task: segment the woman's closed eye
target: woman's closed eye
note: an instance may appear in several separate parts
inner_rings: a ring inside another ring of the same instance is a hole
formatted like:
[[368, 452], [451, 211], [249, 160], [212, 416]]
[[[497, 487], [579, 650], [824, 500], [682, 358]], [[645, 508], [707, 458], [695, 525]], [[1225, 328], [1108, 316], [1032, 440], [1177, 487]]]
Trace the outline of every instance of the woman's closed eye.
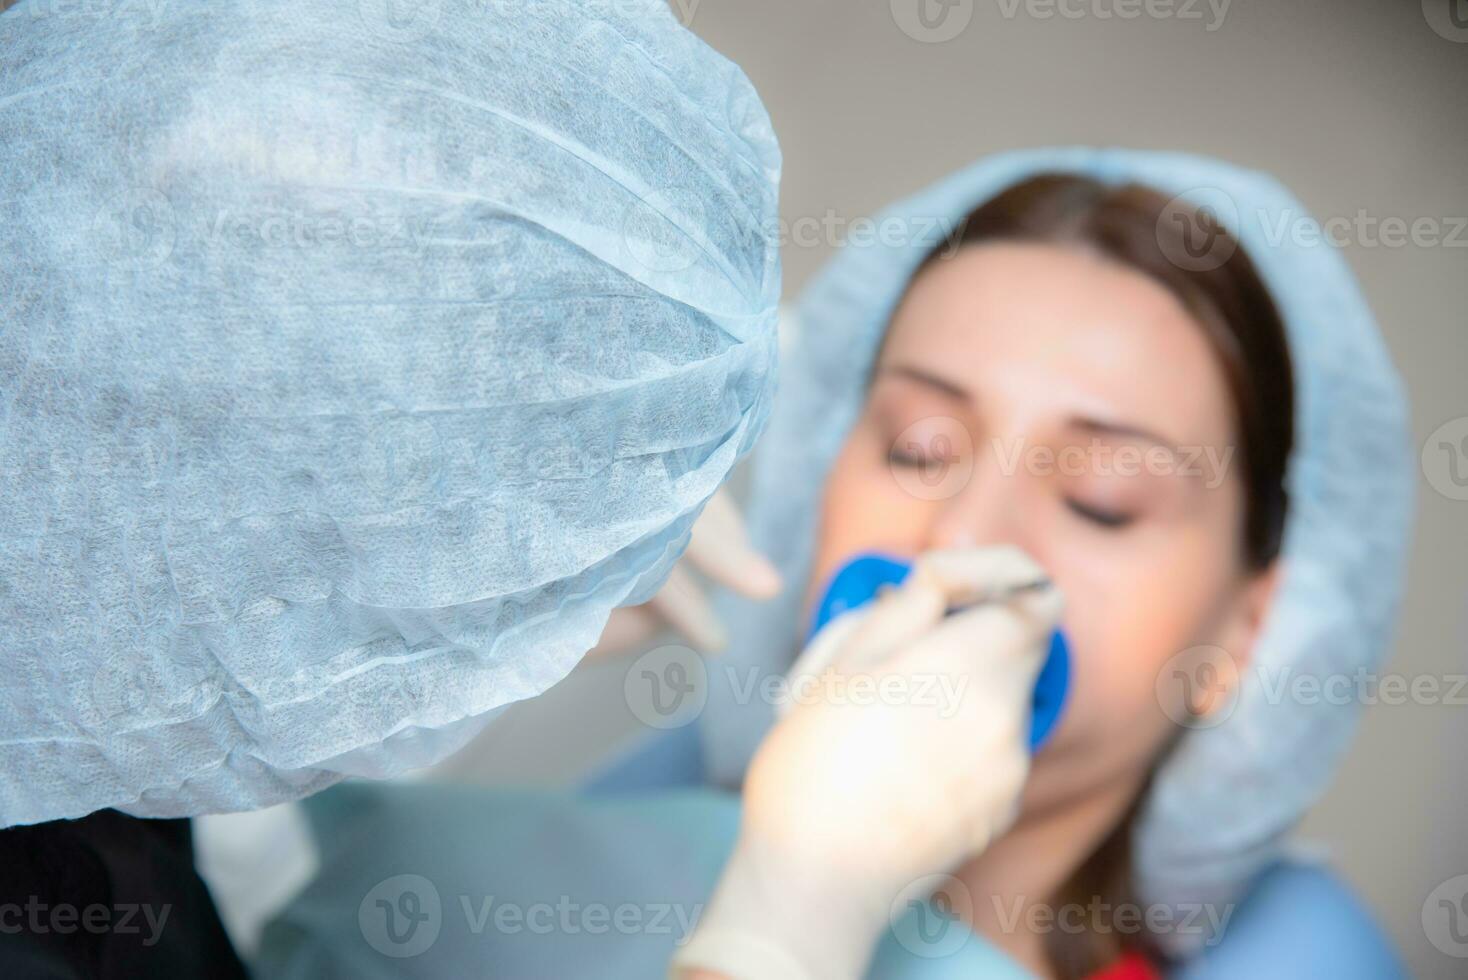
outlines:
[[1117, 530], [1125, 527], [1134, 521], [1134, 515], [1112, 509], [1093, 506], [1071, 497], [1067, 497], [1064, 502], [1072, 512], [1086, 521], [1110, 530]]
[[972, 451], [972, 440], [954, 419], [925, 419], [909, 427], [892, 439], [887, 450], [887, 460], [892, 466], [907, 467], [953, 466]]
[[916, 468], [931, 465], [935, 463], [953, 462], [954, 450], [943, 437], [939, 437], [930, 444], [915, 440], [894, 443], [888, 453], [888, 462], [895, 466]]

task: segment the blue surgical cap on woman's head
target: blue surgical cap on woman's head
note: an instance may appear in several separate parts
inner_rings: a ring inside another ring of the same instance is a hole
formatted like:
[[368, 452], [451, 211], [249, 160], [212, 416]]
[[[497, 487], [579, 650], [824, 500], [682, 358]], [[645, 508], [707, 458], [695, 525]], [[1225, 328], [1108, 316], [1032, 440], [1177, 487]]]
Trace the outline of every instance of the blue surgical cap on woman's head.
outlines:
[[781, 158], [764, 108], [742, 73], [683, 29], [663, 1], [490, 3], [473, 0], [236, 0], [207, 4], [141, 4], [100, 15], [22, 0], [0, 25], [0, 624], [0, 826], [80, 815], [108, 805], [152, 817], [258, 807], [310, 793], [351, 772], [384, 775], [433, 761], [464, 742], [493, 710], [556, 684], [596, 641], [611, 608], [651, 597], [682, 550], [693, 520], [761, 430], [772, 398], [780, 266], [772, 237]]
[[[1350, 678], [1377, 665], [1386, 648], [1402, 588], [1413, 493], [1413, 465], [1405, 397], [1373, 318], [1343, 258], [1321, 238], [1280, 231], [1309, 215], [1273, 178], [1207, 159], [1175, 154], [1075, 148], [1016, 152], [989, 158], [886, 211], [876, 222], [886, 233], [846, 246], [809, 287], [798, 306], [799, 332], [783, 369], [782, 389], [756, 465], [749, 524], [757, 545], [770, 554], [790, 584], [809, 576], [822, 485], [864, 398], [864, 382], [891, 315], [920, 261], [979, 204], [1026, 178], [1045, 172], [1074, 173], [1112, 184], [1139, 183], [1179, 199], [1178, 216], [1206, 207], [1233, 232], [1260, 273], [1285, 320], [1296, 379], [1296, 442], [1287, 479], [1290, 507], [1282, 556], [1282, 580], [1231, 714], [1212, 728], [1188, 731], [1157, 772], [1136, 828], [1134, 877], [1144, 902], [1160, 906], [1225, 905], [1278, 854], [1285, 836], [1323, 790], [1354, 729], [1358, 706], [1330, 698], [1278, 698], [1279, 685], [1293, 677]], [[796, 586], [764, 606], [726, 595], [720, 600], [735, 631], [721, 670], [714, 671], [701, 734], [712, 779], [736, 782], [772, 718], [772, 708], [739, 694], [752, 689], [762, 672], [782, 674], [796, 651], [802, 590]], [[1199, 236], [1173, 260], [1185, 265], [1227, 259]], [[1162, 938], [1181, 952], [1205, 935], [1181, 930]]]

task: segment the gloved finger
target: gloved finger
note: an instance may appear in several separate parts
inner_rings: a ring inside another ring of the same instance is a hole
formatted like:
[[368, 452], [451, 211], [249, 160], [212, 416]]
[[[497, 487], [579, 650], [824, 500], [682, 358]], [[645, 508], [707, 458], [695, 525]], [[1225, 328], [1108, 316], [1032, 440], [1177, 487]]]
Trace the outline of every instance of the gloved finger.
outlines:
[[1012, 545], [977, 548], [967, 547], [928, 552], [918, 559], [911, 574], [901, 587], [881, 599], [861, 630], [850, 638], [837, 661], [839, 666], [850, 673], [874, 668], [897, 651], [908, 648], [921, 636], [931, 631], [942, 619], [947, 610], [1004, 589], [1046, 578], [1043, 568], [1023, 550]]
[[893, 651], [913, 642], [937, 624], [945, 611], [946, 595], [932, 578], [924, 577], [890, 590], [870, 605], [842, 614], [820, 631], [787, 674], [792, 688], [806, 676], [816, 676], [833, 665], [847, 675], [868, 669], [889, 657]]
[[1059, 589], [1052, 585], [1046, 588], [1016, 595], [1005, 601], [986, 603], [947, 617], [941, 624], [885, 666], [890, 670], [908, 673], [940, 672], [954, 676], [968, 676], [996, 695], [1014, 699], [1014, 703], [1027, 703], [1063, 610], [1064, 601]]
[[[899, 587], [890, 591], [867, 608], [842, 615], [819, 634], [786, 677], [793, 683], [805, 675], [815, 675], [833, 665], [849, 674], [877, 668], [898, 651], [907, 649], [938, 626], [949, 608], [1004, 589], [1046, 578], [1043, 568], [1021, 549], [1011, 545], [985, 548], [965, 548], [930, 552], [918, 559], [911, 576]], [[1011, 601], [1024, 603], [1030, 600], [1023, 594]], [[1044, 602], [1034, 608], [1043, 616]]]
[[[806, 677], [816, 677], [833, 664], [851, 635], [871, 613], [870, 607], [853, 610], [841, 615], [821, 629], [806, 647], [786, 674], [787, 688], [791, 690], [806, 690]], [[792, 702], [782, 701], [776, 704], [778, 717], [782, 718], [793, 706]]]
[[914, 567], [911, 578], [921, 578], [929, 580], [946, 594], [950, 606], [960, 606], [1008, 589], [1049, 578], [1044, 568], [1020, 547], [1009, 545], [980, 548], [957, 548], [929, 552], [920, 557]]
[[705, 652], [720, 652], [727, 645], [727, 633], [693, 574], [680, 562], [672, 570], [665, 585], [647, 604], [693, 646]]
[[710, 500], [695, 525], [684, 557], [696, 568], [715, 582], [750, 598], [765, 599], [775, 596], [782, 586], [782, 577], [770, 561], [752, 546], [742, 518], [726, 490], [720, 490]]
[[911, 576], [902, 585], [886, 593], [870, 606], [859, 626], [846, 640], [836, 658], [836, 664], [843, 672], [854, 673], [871, 669], [891, 656], [894, 652], [909, 646], [941, 622], [948, 602], [947, 594], [938, 581], [926, 576]]

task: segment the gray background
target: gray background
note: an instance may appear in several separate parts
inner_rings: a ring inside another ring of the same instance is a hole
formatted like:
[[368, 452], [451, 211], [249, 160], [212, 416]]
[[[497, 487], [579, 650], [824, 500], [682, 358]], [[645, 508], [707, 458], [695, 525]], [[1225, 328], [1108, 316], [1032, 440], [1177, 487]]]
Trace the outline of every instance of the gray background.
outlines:
[[[1320, 217], [1468, 218], [1468, 30], [1459, 44], [1435, 33], [1418, 1], [1233, 0], [1220, 22], [1204, 3], [1194, 8], [1202, 17], [1181, 17], [1182, 3], [1131, 19], [1102, 15], [1124, 9], [1110, 0], [1076, 0], [1065, 7], [977, 0], [950, 13], [973, 18], [955, 39], [923, 44], [901, 31], [888, 0], [671, 0], [681, 20], [748, 71], [770, 110], [785, 153], [784, 220], [861, 217], [988, 152], [1040, 144], [1093, 143], [1201, 152], [1274, 172]], [[1468, 975], [1468, 960], [1451, 958], [1428, 941], [1422, 919], [1424, 902], [1438, 884], [1468, 872], [1467, 707], [1461, 704], [1377, 705], [1367, 708], [1358, 738], [1335, 785], [1305, 823], [1302, 837], [1321, 843], [1389, 928], [1416, 976]], [[1444, 422], [1468, 416], [1468, 231], [1458, 247], [1420, 243], [1393, 247], [1364, 237], [1346, 247], [1411, 392], [1417, 447]], [[583, 771], [603, 750], [638, 727], [621, 698], [625, 664], [589, 664], [545, 697], [515, 708], [481, 745], [450, 764], [450, 772], [491, 781], [556, 781]], [[1447, 679], [1468, 672], [1468, 503], [1436, 493], [1425, 477], [1419, 480], [1417, 533], [1396, 649], [1384, 672]], [[825, 243], [786, 248], [786, 296], [793, 296], [831, 252]]]

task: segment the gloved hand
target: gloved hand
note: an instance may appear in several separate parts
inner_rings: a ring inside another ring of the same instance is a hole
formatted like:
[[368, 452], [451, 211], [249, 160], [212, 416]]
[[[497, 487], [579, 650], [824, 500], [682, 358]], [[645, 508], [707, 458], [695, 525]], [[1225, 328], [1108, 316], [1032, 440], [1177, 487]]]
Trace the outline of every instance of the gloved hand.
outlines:
[[[1044, 571], [1018, 548], [939, 551], [921, 558], [904, 584], [866, 608], [838, 618], [814, 639], [790, 675], [796, 702], [758, 749], [746, 778], [740, 839], [694, 936], [674, 959], [673, 977], [720, 976], [740, 980], [851, 980], [860, 976], [895, 902], [928, 897], [909, 893], [924, 876], [947, 871], [983, 849], [1012, 823], [1029, 766], [1027, 735], [1032, 690], [1061, 610], [1061, 596], [1053, 586], [945, 617], [945, 611], [988, 593], [1044, 577]], [[945, 682], [957, 698], [936, 697]], [[855, 678], [871, 679], [863, 689], [852, 686]]]
[[621, 652], [636, 648], [666, 626], [672, 626], [693, 646], [705, 652], [717, 652], [727, 644], [727, 634], [698, 582], [693, 569], [716, 582], [752, 599], [771, 599], [781, 588], [781, 576], [771, 563], [751, 546], [741, 517], [726, 489], [720, 489], [710, 500], [694, 526], [685, 555], [673, 569], [663, 588], [648, 603], [614, 610], [592, 655]]

